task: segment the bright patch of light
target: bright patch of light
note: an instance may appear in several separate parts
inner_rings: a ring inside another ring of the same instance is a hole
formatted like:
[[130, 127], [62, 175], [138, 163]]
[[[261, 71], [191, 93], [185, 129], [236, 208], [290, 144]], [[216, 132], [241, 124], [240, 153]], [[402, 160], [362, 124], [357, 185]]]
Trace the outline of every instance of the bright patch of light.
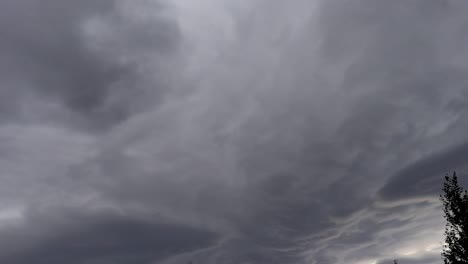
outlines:
[[440, 244], [430, 244], [432, 245], [428, 245], [425, 249], [426, 252], [437, 252], [441, 251], [442, 247]]
[[0, 210], [0, 224], [4, 222], [16, 221], [19, 220], [23, 219], [24, 212], [23, 208], [17, 207], [13, 207], [15, 208], [7, 208]]
[[366, 259], [368, 260], [362, 260], [355, 263], [356, 264], [376, 264], [377, 262], [377, 260], [372, 260]]
[[402, 249], [397, 252], [398, 255], [405, 256], [410, 256], [418, 254], [418, 253], [422, 251], [416, 248], [404, 248], [406, 249]]
[[440, 252], [441, 248], [440, 244], [435, 243], [433, 242], [438, 240], [434, 239], [430, 240], [432, 241], [427, 241], [426, 243], [422, 242], [416, 242], [415, 244], [416, 246], [413, 245], [401, 248], [396, 251], [397, 255], [404, 257], [412, 257], [424, 255], [429, 253], [433, 253]]

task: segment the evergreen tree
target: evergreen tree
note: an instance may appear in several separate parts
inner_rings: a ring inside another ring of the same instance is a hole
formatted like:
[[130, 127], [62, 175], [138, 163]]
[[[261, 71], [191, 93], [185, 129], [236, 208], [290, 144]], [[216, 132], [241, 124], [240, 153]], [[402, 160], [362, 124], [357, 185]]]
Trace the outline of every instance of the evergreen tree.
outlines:
[[447, 176], [446, 174], [443, 189], [443, 194], [439, 196], [442, 203], [446, 221], [447, 221], [445, 231], [445, 244], [443, 248], [442, 256], [445, 264], [468, 264], [468, 192], [459, 186], [456, 173], [454, 172], [452, 177]]

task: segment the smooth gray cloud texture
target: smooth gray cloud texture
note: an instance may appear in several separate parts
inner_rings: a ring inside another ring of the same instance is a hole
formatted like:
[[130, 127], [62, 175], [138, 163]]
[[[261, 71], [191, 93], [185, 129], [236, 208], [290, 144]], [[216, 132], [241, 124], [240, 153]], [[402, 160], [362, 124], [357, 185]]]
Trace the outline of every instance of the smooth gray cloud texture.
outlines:
[[65, 1], [2, 0], [0, 6], [0, 263], [94, 264], [213, 263], [385, 264], [399, 258], [401, 263], [442, 263], [440, 254], [444, 223], [438, 199], [444, 174], [457, 170], [465, 187], [468, 119], [468, 52], [467, 48], [468, 2], [460, 0], [298, 0], [292, 1], [270, 0], [141, 0]]

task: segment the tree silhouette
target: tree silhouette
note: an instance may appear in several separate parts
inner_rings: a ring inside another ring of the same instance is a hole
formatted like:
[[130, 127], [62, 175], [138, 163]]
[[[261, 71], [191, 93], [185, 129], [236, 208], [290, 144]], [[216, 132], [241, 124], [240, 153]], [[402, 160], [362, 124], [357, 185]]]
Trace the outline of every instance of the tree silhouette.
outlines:
[[439, 196], [442, 203], [446, 221], [447, 221], [445, 229], [445, 244], [443, 247], [442, 257], [445, 264], [464, 264], [468, 263], [468, 192], [459, 186], [456, 173], [454, 172], [451, 178], [446, 174], [443, 189], [443, 194]]

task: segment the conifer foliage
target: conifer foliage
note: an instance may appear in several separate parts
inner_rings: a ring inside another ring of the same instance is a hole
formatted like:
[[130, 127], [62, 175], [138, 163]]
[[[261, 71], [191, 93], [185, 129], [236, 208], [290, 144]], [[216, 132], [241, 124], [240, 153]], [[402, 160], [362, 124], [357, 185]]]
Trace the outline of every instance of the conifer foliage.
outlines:
[[442, 203], [446, 221], [447, 221], [445, 229], [445, 243], [443, 248], [442, 257], [445, 264], [468, 264], [468, 192], [459, 186], [458, 179], [455, 171], [451, 177], [446, 174], [443, 189], [443, 194], [439, 196]]

